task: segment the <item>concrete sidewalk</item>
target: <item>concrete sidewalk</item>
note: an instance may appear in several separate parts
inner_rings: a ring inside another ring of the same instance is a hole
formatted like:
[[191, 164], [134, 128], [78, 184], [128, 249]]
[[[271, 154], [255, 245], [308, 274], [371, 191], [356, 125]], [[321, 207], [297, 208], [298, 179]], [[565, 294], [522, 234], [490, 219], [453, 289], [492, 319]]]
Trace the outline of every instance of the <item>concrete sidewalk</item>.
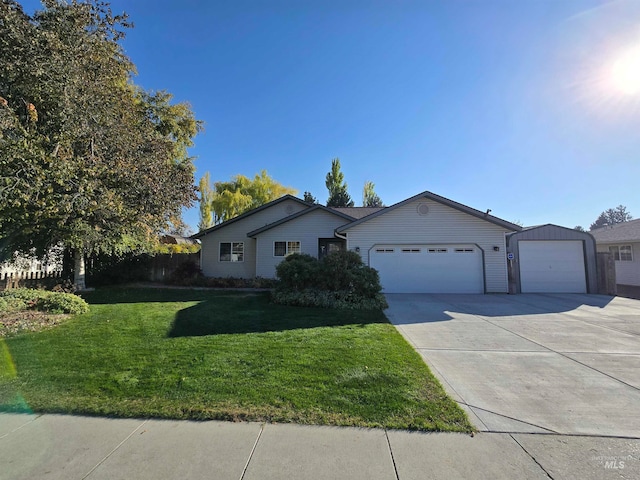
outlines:
[[0, 414], [0, 480], [27, 479], [232, 479], [364, 479], [368, 480], [455, 479], [489, 478], [494, 479], [577, 479], [640, 478], [640, 440], [632, 439], [536, 434], [484, 433], [474, 435], [435, 433], [414, 433], [402, 431], [275, 424], [116, 419], [59, 415]]

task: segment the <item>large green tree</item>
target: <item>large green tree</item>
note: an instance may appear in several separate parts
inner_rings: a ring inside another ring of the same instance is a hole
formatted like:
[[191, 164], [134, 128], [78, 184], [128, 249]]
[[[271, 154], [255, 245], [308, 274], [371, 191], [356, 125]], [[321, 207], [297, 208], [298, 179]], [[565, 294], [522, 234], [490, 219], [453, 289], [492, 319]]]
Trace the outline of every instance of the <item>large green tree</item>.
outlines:
[[375, 192], [375, 184], [370, 181], [366, 181], [364, 185], [363, 190], [363, 207], [383, 207], [384, 205], [382, 201], [379, 196]]
[[14, 0], [3, 0], [0, 5], [0, 178], [0, 252], [6, 257], [15, 251], [44, 253], [53, 246], [61, 244], [74, 251], [76, 282], [79, 287], [84, 287], [84, 256], [90, 253], [122, 253], [149, 246], [157, 234], [179, 222], [182, 207], [191, 206], [195, 199], [194, 168], [186, 150], [201, 127], [187, 104], [171, 104], [171, 95], [165, 92], [147, 92], [133, 84], [134, 65], [123, 53], [120, 43], [129, 24], [126, 15], [113, 16], [107, 4], [93, 0], [85, 3], [46, 0], [43, 9], [29, 17]]
[[332, 160], [331, 171], [327, 173], [325, 183], [329, 193], [329, 197], [325, 206], [332, 207], [353, 207], [354, 203], [347, 191], [348, 186], [344, 180], [344, 175], [341, 171], [340, 161], [338, 157]]
[[[248, 211], [288, 194], [297, 195], [297, 190], [284, 186], [269, 176], [265, 169], [251, 179], [243, 175], [237, 175], [227, 182], [215, 182], [212, 189], [209, 184], [208, 174], [206, 174], [206, 186], [201, 182], [200, 186], [201, 194], [201, 201], [208, 205], [201, 205], [200, 227], [211, 222], [204, 216], [206, 212], [211, 212], [213, 224], [217, 224], [231, 219]], [[203, 191], [208, 193], [203, 196]]]

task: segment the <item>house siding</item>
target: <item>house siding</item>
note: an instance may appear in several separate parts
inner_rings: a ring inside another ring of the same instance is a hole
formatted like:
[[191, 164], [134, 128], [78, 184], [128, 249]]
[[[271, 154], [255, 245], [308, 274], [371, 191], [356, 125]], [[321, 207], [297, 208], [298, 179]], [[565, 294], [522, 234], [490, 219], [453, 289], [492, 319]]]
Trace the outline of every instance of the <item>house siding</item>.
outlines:
[[257, 235], [256, 249], [258, 260], [256, 264], [256, 275], [265, 278], [276, 278], [275, 268], [285, 257], [274, 257], [274, 241], [301, 241], [301, 253], [318, 258], [318, 238], [334, 238], [334, 230], [350, 221], [322, 210], [315, 210], [292, 221], [277, 226]]
[[[352, 251], [358, 248], [363, 261], [369, 266], [369, 251], [375, 244], [474, 244], [483, 249], [485, 286], [486, 293], [508, 293], [508, 287], [505, 235], [509, 230], [429, 199], [421, 198], [364, 222], [346, 230], [347, 238], [347, 248]], [[429, 210], [426, 215], [420, 215], [417, 211], [418, 204], [428, 204]], [[499, 246], [499, 251], [494, 251], [494, 246]]]
[[[255, 213], [201, 237], [201, 268], [205, 276], [210, 277], [252, 278], [256, 276], [256, 240], [248, 237], [247, 233], [305, 209], [309, 207], [292, 200], [285, 200], [270, 207]], [[219, 246], [220, 242], [244, 242], [244, 262], [219, 262]]]
[[621, 241], [619, 242], [604, 244], [598, 244], [597, 247], [598, 252], [609, 252], [609, 245], [632, 245], [633, 261], [615, 261], [616, 277], [616, 283], [622, 285], [640, 286], [640, 243], [628, 242]]

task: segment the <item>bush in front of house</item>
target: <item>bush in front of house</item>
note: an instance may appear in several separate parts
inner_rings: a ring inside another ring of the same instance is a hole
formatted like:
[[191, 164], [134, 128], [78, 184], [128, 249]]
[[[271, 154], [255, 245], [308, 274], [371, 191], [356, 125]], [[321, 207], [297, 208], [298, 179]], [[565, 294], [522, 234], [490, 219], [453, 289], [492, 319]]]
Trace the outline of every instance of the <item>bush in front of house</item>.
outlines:
[[364, 264], [357, 252], [339, 251], [326, 256], [320, 261], [308, 255], [293, 254], [289, 256], [275, 268], [280, 282], [271, 296], [274, 303], [290, 305], [329, 308], [364, 309], [384, 309], [388, 306], [381, 290], [378, 272]]
[[316, 258], [306, 254], [291, 254], [284, 259], [276, 268], [276, 274], [280, 281], [278, 289], [298, 292], [318, 286], [318, 277], [320, 273], [320, 263]]
[[49, 313], [60, 314], [81, 314], [89, 311], [89, 307], [85, 300], [73, 294], [58, 292], [20, 288], [20, 289], [7, 290], [0, 292], [0, 313], [6, 314], [26, 310], [35, 310]]
[[165, 283], [170, 285], [196, 287], [217, 288], [240, 288], [269, 289], [274, 288], [277, 283], [275, 279], [268, 279], [259, 277], [251, 278], [223, 277], [205, 277], [202, 272], [197, 263], [192, 261], [188, 261], [183, 263], [174, 270]]
[[204, 286], [204, 276], [198, 264], [193, 261], [188, 261], [181, 264], [172, 272], [167, 281], [168, 284], [182, 286]]

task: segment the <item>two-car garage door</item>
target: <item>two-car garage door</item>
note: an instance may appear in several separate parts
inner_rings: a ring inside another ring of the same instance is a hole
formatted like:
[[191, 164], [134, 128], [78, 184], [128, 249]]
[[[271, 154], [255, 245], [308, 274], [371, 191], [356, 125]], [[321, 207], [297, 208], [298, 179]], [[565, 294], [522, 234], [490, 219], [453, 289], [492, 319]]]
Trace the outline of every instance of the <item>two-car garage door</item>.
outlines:
[[375, 245], [370, 252], [370, 266], [378, 270], [384, 293], [484, 293], [483, 267], [481, 250], [476, 245]]

